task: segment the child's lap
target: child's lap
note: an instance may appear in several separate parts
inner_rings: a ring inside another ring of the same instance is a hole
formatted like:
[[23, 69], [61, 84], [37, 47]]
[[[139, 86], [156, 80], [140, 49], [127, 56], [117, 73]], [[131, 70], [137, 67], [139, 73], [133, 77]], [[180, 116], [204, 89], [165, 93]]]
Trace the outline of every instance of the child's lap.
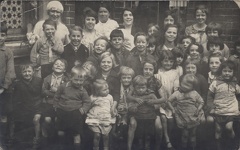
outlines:
[[56, 123], [56, 127], [58, 131], [70, 131], [77, 134], [81, 134], [83, 130], [84, 117], [81, 114], [79, 110], [70, 111], [66, 111], [59, 109], [57, 109], [56, 113], [57, 119]]
[[42, 118], [48, 117], [55, 118], [56, 116], [56, 111], [54, 109], [52, 104], [44, 103], [42, 103], [41, 106]]
[[212, 115], [213, 119], [214, 117], [215, 122], [221, 125], [224, 125], [230, 122], [234, 121], [235, 116], [230, 115], [232, 116], [230, 116], [218, 115]]
[[145, 135], [148, 135], [153, 136], [155, 131], [155, 119], [136, 119], [137, 123], [137, 127], [135, 133], [135, 134], [137, 137], [141, 137]]
[[95, 133], [99, 133], [105, 135], [109, 134], [112, 128], [112, 125], [89, 125], [89, 129], [93, 132]]

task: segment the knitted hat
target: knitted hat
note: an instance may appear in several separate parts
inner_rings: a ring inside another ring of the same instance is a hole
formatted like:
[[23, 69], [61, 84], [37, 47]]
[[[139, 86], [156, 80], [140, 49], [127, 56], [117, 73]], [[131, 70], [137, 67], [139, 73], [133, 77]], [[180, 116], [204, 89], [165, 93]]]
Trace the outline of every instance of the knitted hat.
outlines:
[[52, 10], [54, 8], [62, 13], [63, 11], [63, 5], [58, 1], [50, 1], [47, 5], [47, 11]]
[[193, 90], [196, 85], [197, 81], [197, 79], [195, 75], [191, 74], [186, 74], [186, 76], [185, 74], [180, 82], [180, 90], [183, 92], [188, 92]]

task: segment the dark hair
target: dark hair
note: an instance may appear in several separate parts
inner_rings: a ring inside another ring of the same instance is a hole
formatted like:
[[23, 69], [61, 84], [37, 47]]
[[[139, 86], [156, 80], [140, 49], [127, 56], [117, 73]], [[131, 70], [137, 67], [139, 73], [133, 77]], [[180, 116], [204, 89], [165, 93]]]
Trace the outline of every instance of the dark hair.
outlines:
[[149, 42], [148, 47], [155, 45], [157, 47], [158, 42], [157, 41], [156, 37], [153, 35], [149, 36], [148, 44]]
[[205, 5], [201, 4], [202, 5], [198, 5], [195, 10], [195, 15], [196, 17], [196, 12], [197, 10], [201, 10], [202, 12], [206, 14], [207, 18], [208, 16], [208, 12], [209, 12], [207, 7]]
[[83, 11], [84, 21], [86, 17], [94, 17], [97, 21], [97, 13], [95, 11], [88, 7], [86, 7], [86, 9], [85, 7]]
[[44, 30], [45, 26], [46, 25], [50, 25], [54, 26], [55, 29], [57, 29], [57, 23], [56, 22], [51, 20], [52, 19], [46, 19], [43, 24], [42, 26]]
[[185, 58], [184, 57], [184, 52], [178, 47], [174, 47], [172, 50], [172, 51], [176, 58], [179, 57]]
[[236, 70], [235, 72], [236, 67], [234, 62], [230, 60], [226, 60], [228, 61], [224, 61], [223, 64], [222, 62], [218, 70], [218, 74], [221, 75], [223, 69], [227, 67], [231, 69], [232, 71], [233, 69], [233, 74], [235, 75]]
[[58, 60], [62, 62], [62, 64], [63, 62], [65, 66], [65, 70], [68, 66], [68, 64], [66, 60], [62, 58], [58, 58], [54, 60], [53, 65], [57, 62], [55, 61], [59, 61]]
[[210, 56], [208, 58], [208, 66], [210, 62], [210, 59], [213, 57], [218, 57], [221, 63], [225, 60], [224, 59], [221, 54], [217, 53], [212, 53], [214, 54], [210, 54]]
[[182, 37], [180, 41], [182, 42], [184, 39], [190, 39], [192, 41], [190, 42], [194, 44], [195, 42], [196, 44], [196, 39], [189, 35], [186, 35]]
[[207, 35], [208, 31], [212, 31], [217, 30], [218, 32], [219, 37], [221, 35], [223, 31], [222, 26], [220, 23], [214, 22], [210, 22], [207, 26], [205, 30], [205, 31]]
[[99, 10], [101, 7], [106, 8], [109, 12], [110, 13], [111, 12], [111, 8], [107, 3], [101, 2], [98, 10], [99, 13]]
[[149, 23], [151, 24], [148, 24], [147, 30], [149, 30], [149, 28], [154, 27], [159, 31], [160, 31], [160, 29], [159, 25], [154, 23]]
[[[177, 24], [177, 16], [175, 12], [176, 11], [171, 10], [167, 10], [164, 12], [163, 19], [164, 20], [165, 20], [166, 17], [171, 16], [174, 20], [174, 24]], [[164, 26], [164, 22], [163, 20], [163, 28]]]
[[147, 85], [147, 80], [144, 76], [140, 75], [137, 75], [133, 80], [133, 87], [134, 87], [138, 85]]
[[99, 89], [100, 89], [105, 85], [107, 84], [108, 85], [107, 81], [102, 79], [97, 79], [93, 82], [92, 91], [93, 96], [99, 96]]
[[200, 73], [198, 72], [199, 70], [199, 66], [200, 68], [199, 63], [195, 62], [197, 61], [186, 60], [183, 65], [183, 74], [186, 74], [186, 66], [190, 64], [191, 64], [195, 65], [197, 70], [196, 69], [196, 74]]
[[27, 64], [25, 65], [20, 65], [20, 70], [21, 72], [28, 68], [32, 68], [30, 69], [34, 70], [33, 64]]
[[168, 24], [164, 29], [163, 36], [163, 40], [164, 38], [163, 42], [165, 42], [165, 36], [164, 36], [167, 30], [172, 27], [177, 29], [177, 35], [175, 41], [174, 42], [176, 45], [178, 41], [179, 29], [178, 25], [174, 24]]
[[70, 34], [71, 35], [73, 31], [80, 31], [80, 32], [82, 36], [82, 31], [83, 31], [81, 27], [79, 26], [72, 26], [74, 27], [70, 28], [70, 32], [69, 30]]
[[157, 73], [157, 62], [154, 57], [154, 56], [151, 55], [147, 55], [147, 56], [142, 65], [144, 67], [145, 64], [148, 63], [153, 65], [154, 69], [154, 73]]
[[239, 46], [240, 46], [240, 37], [238, 40], [234, 42], [234, 48], [232, 52], [234, 54], [238, 55], [239, 57], [240, 53], [236, 51], [236, 47]]
[[114, 36], [115, 37], [122, 37], [124, 40], [124, 35], [122, 31], [123, 30], [115, 29], [110, 33], [110, 40], [112, 40]]
[[143, 32], [137, 32], [134, 36], [134, 44], [135, 44], [138, 36], [145, 36], [146, 38], [147, 43], [148, 42], [148, 38], [147, 34], [146, 34]]
[[218, 46], [220, 46], [220, 50], [223, 50], [224, 46], [224, 44], [220, 37], [210, 37], [208, 38], [207, 47], [208, 52], [210, 48], [210, 44], [220, 45]]
[[177, 68], [176, 67], [176, 57], [173, 53], [172, 51], [168, 50], [162, 50], [160, 53], [158, 62], [159, 68], [161, 66], [161, 62], [165, 59], [170, 59], [174, 60], [173, 69]]
[[0, 30], [2, 32], [6, 34], [7, 36], [7, 32], [8, 30], [7, 25], [5, 21], [1, 21]]
[[134, 12], [132, 8], [127, 7], [123, 9], [121, 13], [120, 21], [123, 22], [123, 16], [125, 11], [130, 11], [132, 14], [134, 18]]
[[195, 45], [198, 46], [198, 51], [201, 55], [203, 52], [203, 46], [201, 44], [195, 43], [191, 43], [188, 47], [186, 51], [186, 54], [190, 55], [188, 54], [190, 54], [190, 50], [191, 46]]

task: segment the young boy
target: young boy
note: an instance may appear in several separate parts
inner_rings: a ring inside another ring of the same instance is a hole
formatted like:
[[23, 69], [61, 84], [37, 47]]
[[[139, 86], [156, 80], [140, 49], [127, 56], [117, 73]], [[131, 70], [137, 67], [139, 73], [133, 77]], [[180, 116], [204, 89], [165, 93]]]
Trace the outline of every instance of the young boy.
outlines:
[[64, 51], [61, 55], [61, 57], [67, 61], [68, 65], [68, 66], [66, 69], [67, 73], [71, 73], [70, 72], [72, 68], [73, 67], [78, 64], [82, 64], [86, 61], [89, 56], [89, 51], [87, 47], [85, 45], [81, 44], [82, 37], [82, 31], [81, 27], [77, 26], [75, 26], [70, 29], [70, 35], [69, 35], [71, 42], [64, 47]]
[[42, 99], [41, 96], [42, 83], [42, 79], [37, 77], [33, 76], [34, 72], [33, 67], [30, 65], [24, 65], [19, 69], [21, 69], [21, 73], [22, 77], [19, 81], [17, 81], [14, 87], [13, 98], [13, 123], [11, 127], [11, 131], [10, 135], [14, 135], [14, 124], [18, 122], [24, 125], [25, 129], [26, 128], [33, 125], [32, 124], [33, 122], [35, 129], [35, 136], [33, 139], [33, 148], [36, 149], [40, 146], [40, 125], [41, 111], [40, 107]]
[[83, 115], [87, 113], [90, 108], [91, 104], [91, 101], [89, 96], [86, 90], [84, 89], [83, 84], [86, 78], [86, 71], [78, 65], [72, 68], [70, 76], [70, 81], [65, 83], [61, 85], [60, 86], [57, 91], [54, 98], [54, 107], [56, 108], [57, 122], [57, 127], [59, 139], [59, 146], [64, 149], [62, 144], [64, 143], [63, 139], [66, 131], [70, 131], [74, 136], [74, 145], [76, 150], [80, 149], [81, 139], [83, 136], [82, 134], [83, 130], [83, 126], [84, 120]]
[[0, 118], [1, 122], [7, 122], [7, 117], [6, 117], [9, 110], [7, 110], [9, 103], [8, 103], [10, 99], [9, 94], [10, 87], [12, 83], [16, 76], [15, 74], [14, 63], [14, 59], [12, 51], [6, 48], [5, 43], [5, 41], [7, 37], [7, 27], [5, 22], [1, 22], [0, 29], [0, 70]]
[[56, 92], [59, 86], [64, 83], [67, 82], [67, 78], [64, 74], [66, 70], [67, 64], [66, 60], [62, 59], [63, 58], [59, 58], [54, 61], [52, 69], [53, 71], [53, 73], [52, 73], [45, 78], [44, 79], [43, 85], [42, 88], [42, 94], [44, 97], [42, 106], [44, 106], [42, 111], [43, 111], [42, 117], [44, 118], [43, 121], [44, 119], [42, 126], [42, 133], [44, 137], [48, 137], [48, 134], [53, 132], [51, 132], [53, 128], [51, 128], [52, 122], [54, 122], [55, 116], [55, 111], [53, 107], [54, 95]]
[[[132, 94], [133, 97], [142, 99], [142, 100], [141, 104], [135, 101], [130, 101], [129, 104], [129, 115], [135, 118], [138, 125], [135, 134], [137, 134], [139, 138], [139, 149], [143, 148], [143, 144], [141, 140], [145, 140], [145, 149], [150, 149], [150, 137], [154, 135], [155, 123], [157, 116], [155, 109], [154, 104], [158, 104], [162, 102], [157, 99], [157, 98], [152, 90], [147, 89], [147, 79], [141, 75], [137, 75], [133, 80], [133, 87], [134, 89]], [[131, 146], [129, 145], [128, 149], [130, 150]], [[143, 138], [145, 139], [140, 139]]]
[[60, 54], [62, 53], [64, 49], [62, 41], [54, 36], [55, 34], [57, 23], [51, 20], [46, 20], [43, 24], [43, 26], [44, 36], [38, 39], [34, 45], [31, 51], [30, 58], [31, 62], [33, 63], [35, 67], [37, 67], [41, 66], [41, 74], [42, 80], [52, 72], [52, 64], [55, 59], [59, 58]]
[[121, 65], [119, 66], [124, 66], [126, 63], [126, 58], [129, 56], [130, 52], [125, 48], [123, 44], [124, 40], [124, 35], [122, 31], [123, 30], [120, 30], [116, 29], [112, 31], [110, 35], [111, 51], [112, 52], [116, 59], [117, 64]]

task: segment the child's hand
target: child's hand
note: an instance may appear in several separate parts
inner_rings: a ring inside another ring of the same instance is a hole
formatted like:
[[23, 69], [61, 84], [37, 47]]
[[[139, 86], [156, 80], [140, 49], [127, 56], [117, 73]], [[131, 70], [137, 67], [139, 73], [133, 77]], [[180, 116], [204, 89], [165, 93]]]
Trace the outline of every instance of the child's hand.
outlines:
[[111, 116], [113, 117], [117, 116], [118, 112], [117, 114], [117, 109], [113, 108], [111, 108]]
[[197, 109], [194, 114], [194, 116], [198, 116], [199, 112], [199, 110]]
[[143, 104], [144, 102], [142, 99], [138, 98], [136, 100], [139, 105]]
[[1, 95], [4, 91], [4, 88], [0, 88], [0, 93]]
[[215, 112], [213, 108], [210, 112], [210, 114], [214, 114]]
[[152, 99], [150, 101], [149, 99], [146, 103], [150, 105], [156, 104], [155, 103], [156, 101]]
[[81, 107], [79, 110], [82, 116], [83, 114], [84, 116], [85, 112]]

